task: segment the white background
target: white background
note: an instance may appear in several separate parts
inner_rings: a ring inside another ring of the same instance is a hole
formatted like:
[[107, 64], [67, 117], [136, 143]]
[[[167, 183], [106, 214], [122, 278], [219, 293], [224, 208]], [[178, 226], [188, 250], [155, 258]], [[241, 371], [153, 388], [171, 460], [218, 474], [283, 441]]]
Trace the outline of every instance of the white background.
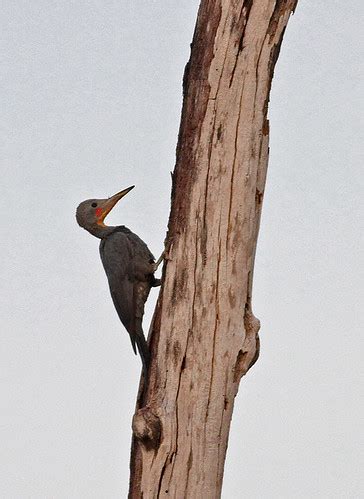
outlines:
[[[73, 214], [79, 202], [90, 197], [106, 197], [134, 183], [136, 187], [107, 218], [110, 224], [125, 224], [141, 236], [157, 256], [162, 249], [169, 209], [170, 185], [181, 105], [181, 83], [197, 12], [197, 0], [34, 0], [3, 0], [1, 4], [5, 48], [1, 94], [2, 120], [1, 185], [1, 300], [0, 497], [6, 499], [116, 499], [127, 495], [131, 419], [140, 371], [140, 360], [133, 355], [129, 340], [114, 311], [98, 252], [98, 241], [77, 226]], [[363, 3], [358, 0], [300, 0], [296, 13], [289, 22], [275, 76], [270, 105], [271, 155], [255, 271], [254, 309], [261, 322], [262, 357], [242, 383], [235, 405], [223, 491], [223, 498], [363, 498], [360, 481], [359, 385], [360, 381], [359, 218], [361, 200], [360, 137], [359, 119], [361, 103], [359, 37], [362, 27]], [[147, 330], [156, 294], [154, 290], [145, 320]]]

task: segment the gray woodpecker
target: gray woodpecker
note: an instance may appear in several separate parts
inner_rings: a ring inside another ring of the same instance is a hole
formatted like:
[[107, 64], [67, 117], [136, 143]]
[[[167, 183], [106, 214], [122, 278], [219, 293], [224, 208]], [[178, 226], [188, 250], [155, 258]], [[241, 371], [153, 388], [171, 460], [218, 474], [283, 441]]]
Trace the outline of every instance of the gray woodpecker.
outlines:
[[145, 339], [142, 327], [142, 321], [144, 313], [144, 305], [148, 297], [151, 287], [160, 285], [160, 280], [154, 277], [154, 273], [162, 258], [156, 263], [154, 257], [145, 243], [125, 226], [107, 226], [103, 223], [105, 218], [119, 200], [135, 187], [133, 186], [121, 191], [108, 199], [90, 199], [83, 202], [77, 207], [76, 218], [79, 225], [93, 235], [101, 240], [99, 248], [102, 262], [107, 276], [112, 299], [119, 317], [130, 336], [133, 349], [136, 354], [136, 346], [142, 359], [144, 373], [147, 378], [150, 357], [148, 346]]

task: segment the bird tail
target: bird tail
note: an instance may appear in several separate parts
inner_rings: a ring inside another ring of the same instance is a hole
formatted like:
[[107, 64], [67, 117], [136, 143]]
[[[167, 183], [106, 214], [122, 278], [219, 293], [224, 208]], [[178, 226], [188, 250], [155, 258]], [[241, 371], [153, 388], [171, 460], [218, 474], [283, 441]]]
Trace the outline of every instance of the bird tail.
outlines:
[[148, 345], [145, 339], [141, 323], [142, 322], [137, 319], [136, 323], [135, 340], [136, 345], [143, 364], [143, 369], [145, 380], [147, 380], [150, 361], [150, 354]]

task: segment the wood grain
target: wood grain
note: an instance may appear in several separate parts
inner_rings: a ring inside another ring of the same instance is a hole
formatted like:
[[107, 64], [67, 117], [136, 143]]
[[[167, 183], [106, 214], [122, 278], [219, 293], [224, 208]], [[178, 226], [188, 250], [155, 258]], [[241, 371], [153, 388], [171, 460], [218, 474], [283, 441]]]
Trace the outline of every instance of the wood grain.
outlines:
[[296, 4], [296, 0], [202, 0], [184, 79], [184, 98], [175, 169], [173, 176], [172, 204], [166, 243], [167, 258], [163, 271], [163, 282], [150, 334], [152, 364], [149, 382], [145, 396], [140, 395], [133, 424], [134, 432], [131, 461], [130, 498], [220, 498], [228, 438], [234, 402], [241, 378], [259, 357], [259, 321], [253, 316], [251, 299], [254, 261], [268, 162], [269, 123], [267, 117], [268, 102], [273, 72], [288, 19]]

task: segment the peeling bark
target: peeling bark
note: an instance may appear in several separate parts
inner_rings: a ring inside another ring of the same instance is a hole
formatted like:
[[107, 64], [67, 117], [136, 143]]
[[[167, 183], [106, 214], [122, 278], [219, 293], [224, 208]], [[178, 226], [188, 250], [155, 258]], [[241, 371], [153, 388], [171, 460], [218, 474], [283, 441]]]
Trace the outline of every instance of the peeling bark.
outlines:
[[176, 498], [220, 498], [227, 443], [234, 401], [241, 378], [257, 360], [259, 353], [259, 321], [253, 315], [251, 301], [254, 260], [267, 170], [269, 125], [267, 115], [270, 87], [285, 28], [298, 0], [202, 0], [183, 82], [184, 97], [172, 191], [172, 204], [166, 243], [167, 259], [163, 271], [163, 282], [150, 333], [152, 361], [148, 386], [140, 392], [133, 424], [130, 489], [129, 498], [153, 498], [169, 496]]

